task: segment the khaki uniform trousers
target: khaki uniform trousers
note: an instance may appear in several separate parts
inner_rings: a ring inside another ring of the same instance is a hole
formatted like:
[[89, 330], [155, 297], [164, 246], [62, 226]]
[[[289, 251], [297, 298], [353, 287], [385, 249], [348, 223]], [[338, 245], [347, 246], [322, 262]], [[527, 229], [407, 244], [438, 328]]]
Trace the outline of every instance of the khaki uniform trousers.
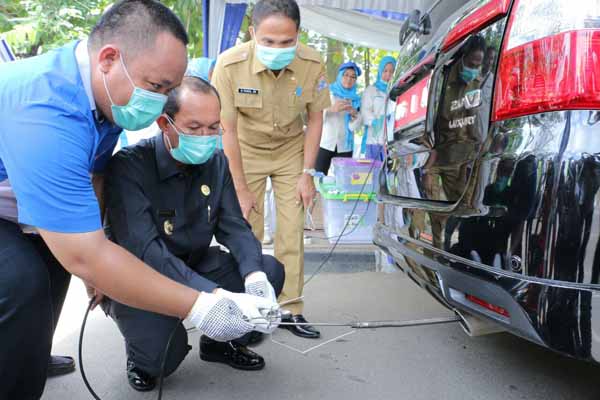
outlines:
[[[274, 240], [274, 257], [284, 265], [286, 275], [283, 290], [278, 300], [284, 302], [302, 297], [304, 282], [304, 244], [303, 240], [304, 224], [304, 209], [302, 203], [298, 204], [296, 199], [297, 185], [302, 173], [304, 161], [303, 140], [291, 140], [275, 151], [255, 148], [241, 144], [242, 156], [245, 175], [249, 189], [256, 196], [258, 212], [252, 211], [249, 217], [249, 221], [257, 238], [262, 242], [264, 234], [264, 200], [267, 177], [271, 177], [276, 207], [276, 230]], [[284, 306], [294, 314], [301, 314], [303, 310], [303, 302], [299, 300]], [[304, 139], [302, 134], [298, 139]]]

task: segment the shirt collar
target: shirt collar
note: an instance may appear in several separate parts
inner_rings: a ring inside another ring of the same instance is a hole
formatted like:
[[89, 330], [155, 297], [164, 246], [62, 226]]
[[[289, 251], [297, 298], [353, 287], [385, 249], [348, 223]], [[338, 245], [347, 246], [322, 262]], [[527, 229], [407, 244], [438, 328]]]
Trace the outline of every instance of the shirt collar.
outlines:
[[87, 40], [81, 40], [77, 45], [75, 51], [75, 56], [77, 63], [80, 75], [83, 83], [84, 89], [89, 101], [91, 111], [96, 111], [96, 106], [93, 94], [91, 87], [91, 71], [88, 48], [87, 47]]
[[172, 177], [180, 172], [176, 162], [171, 155], [165, 144], [163, 137], [164, 134], [162, 132], [153, 137], [155, 145], [155, 152], [158, 171], [159, 177], [161, 181], [165, 180]]

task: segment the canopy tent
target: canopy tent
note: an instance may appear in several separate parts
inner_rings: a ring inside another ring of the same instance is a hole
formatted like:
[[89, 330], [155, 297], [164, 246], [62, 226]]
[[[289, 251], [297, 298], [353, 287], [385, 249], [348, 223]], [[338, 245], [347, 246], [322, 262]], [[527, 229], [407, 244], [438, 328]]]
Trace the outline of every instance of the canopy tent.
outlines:
[[[400, 0], [297, 0], [301, 10], [301, 23], [303, 28], [320, 33], [325, 36], [356, 45], [394, 51], [399, 50], [399, 31], [404, 19], [415, 9], [425, 12], [438, 2], [431, 13], [433, 30], [440, 25], [442, 20], [468, 1], [466, 0]], [[203, 2], [204, 8], [204, 41], [205, 55], [216, 58], [218, 54], [234, 44], [237, 38], [247, 5], [257, 0], [207, 0]]]

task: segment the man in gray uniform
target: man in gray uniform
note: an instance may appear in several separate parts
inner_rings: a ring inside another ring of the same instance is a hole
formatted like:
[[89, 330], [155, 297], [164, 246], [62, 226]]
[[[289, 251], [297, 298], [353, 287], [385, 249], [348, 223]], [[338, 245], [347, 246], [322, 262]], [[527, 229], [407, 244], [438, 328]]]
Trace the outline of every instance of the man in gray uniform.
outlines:
[[[242, 215], [225, 154], [216, 148], [220, 138], [220, 102], [217, 91], [207, 82], [197, 77], [185, 77], [180, 87], [170, 92], [163, 114], [157, 121], [163, 133], [116, 153], [109, 163], [105, 189], [108, 222], [111, 238], [160, 273], [180, 283], [204, 292], [214, 292], [223, 289], [231, 292], [257, 295], [274, 301], [282, 290], [284, 279], [284, 266], [273, 257], [262, 254], [261, 246]], [[160, 371], [162, 356], [170, 334], [178, 323], [178, 319], [137, 309], [109, 300], [103, 304], [104, 310], [115, 320], [125, 339], [128, 360], [127, 371], [129, 382], [134, 389], [141, 391], [152, 390]], [[264, 359], [244, 346], [251, 340], [248, 336], [232, 342], [218, 342], [202, 336], [200, 342], [200, 357], [206, 361], [222, 362], [239, 369], [256, 370], [264, 367]], [[174, 372], [189, 351], [186, 328], [179, 324], [170, 346], [164, 373], [168, 375]], [[210, 245], [213, 238], [229, 249], [228, 253]]]

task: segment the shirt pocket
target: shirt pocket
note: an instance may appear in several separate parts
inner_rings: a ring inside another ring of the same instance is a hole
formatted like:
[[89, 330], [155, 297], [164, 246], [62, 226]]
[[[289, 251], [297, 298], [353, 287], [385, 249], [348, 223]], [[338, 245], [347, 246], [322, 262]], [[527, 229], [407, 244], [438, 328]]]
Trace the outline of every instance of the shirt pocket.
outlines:
[[307, 104], [311, 101], [312, 97], [311, 93], [306, 89], [302, 89], [298, 87], [294, 87], [291, 91], [289, 98], [288, 104], [291, 111], [296, 115], [306, 112], [307, 108]]
[[243, 112], [254, 112], [258, 109], [263, 109], [263, 101], [261, 92], [257, 94], [241, 93], [235, 93], [234, 102], [236, 108]]

